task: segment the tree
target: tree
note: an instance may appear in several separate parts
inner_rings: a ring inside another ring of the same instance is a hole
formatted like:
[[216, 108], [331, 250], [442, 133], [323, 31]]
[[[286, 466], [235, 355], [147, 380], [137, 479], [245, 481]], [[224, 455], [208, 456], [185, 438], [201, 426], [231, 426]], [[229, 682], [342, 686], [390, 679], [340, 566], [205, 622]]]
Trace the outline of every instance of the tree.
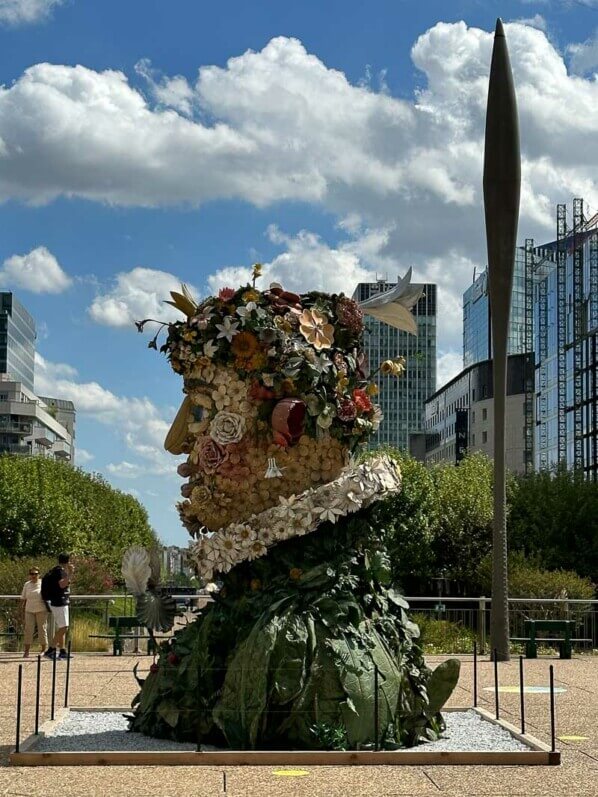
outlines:
[[123, 550], [131, 545], [138, 544], [150, 547], [157, 543], [156, 536], [149, 524], [146, 510], [136, 499], [111, 487], [99, 474], [90, 475], [67, 464], [41, 458], [28, 458], [6, 455], [0, 457], [0, 556], [14, 557], [47, 555], [54, 556], [61, 551], [68, 551], [76, 555], [91, 556], [108, 566], [112, 573], [118, 573]]
[[543, 567], [552, 570], [563, 568], [598, 581], [598, 484], [585, 479], [581, 472], [568, 470], [563, 467], [554, 472], [545, 471], [515, 478], [510, 489], [509, 543], [512, 549], [537, 558]]

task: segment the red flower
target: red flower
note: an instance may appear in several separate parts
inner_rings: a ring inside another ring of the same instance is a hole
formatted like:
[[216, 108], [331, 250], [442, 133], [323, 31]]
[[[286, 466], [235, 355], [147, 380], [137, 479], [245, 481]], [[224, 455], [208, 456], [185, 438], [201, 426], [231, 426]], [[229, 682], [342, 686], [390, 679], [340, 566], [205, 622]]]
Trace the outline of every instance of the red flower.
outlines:
[[357, 409], [355, 404], [352, 400], [348, 399], [344, 399], [340, 402], [337, 414], [338, 418], [343, 422], [350, 422], [354, 420], [357, 414]]
[[277, 440], [276, 435], [281, 436], [287, 441], [287, 445], [297, 442], [303, 433], [305, 420], [306, 406], [304, 402], [299, 399], [293, 398], [285, 398], [278, 402], [274, 408], [271, 421], [276, 443], [282, 445]]
[[173, 666], [176, 666], [179, 662], [180, 660], [178, 656], [175, 652], [170, 652], [167, 658], [169, 664]]
[[358, 413], [368, 413], [372, 411], [373, 407], [372, 403], [366, 393], [364, 389], [355, 388], [353, 392], [353, 399], [355, 403]]
[[150, 665], [150, 673], [154, 673], [153, 674], [157, 673], [159, 669], [159, 665], [156, 663], [154, 663]]
[[225, 287], [220, 289], [218, 296], [222, 301], [228, 301], [235, 295], [235, 290], [229, 287]]

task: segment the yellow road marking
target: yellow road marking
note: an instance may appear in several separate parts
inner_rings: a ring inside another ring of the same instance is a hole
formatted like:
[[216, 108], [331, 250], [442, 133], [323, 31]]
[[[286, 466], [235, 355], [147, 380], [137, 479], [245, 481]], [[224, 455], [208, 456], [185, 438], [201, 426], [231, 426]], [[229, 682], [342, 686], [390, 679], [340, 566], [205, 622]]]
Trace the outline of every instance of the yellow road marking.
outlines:
[[309, 775], [309, 772], [305, 770], [295, 769], [286, 769], [282, 770], [275, 770], [274, 774], [278, 776], [289, 777], [300, 777]]

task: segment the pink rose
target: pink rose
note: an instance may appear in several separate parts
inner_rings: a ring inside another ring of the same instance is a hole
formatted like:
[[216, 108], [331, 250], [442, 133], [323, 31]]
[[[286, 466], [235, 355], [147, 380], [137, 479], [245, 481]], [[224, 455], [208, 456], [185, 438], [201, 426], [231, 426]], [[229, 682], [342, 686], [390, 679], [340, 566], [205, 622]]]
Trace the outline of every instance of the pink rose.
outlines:
[[220, 445], [209, 436], [203, 436], [198, 438], [195, 444], [195, 449], [198, 459], [198, 464], [205, 474], [212, 474], [216, 472], [220, 466], [228, 457], [228, 452]]

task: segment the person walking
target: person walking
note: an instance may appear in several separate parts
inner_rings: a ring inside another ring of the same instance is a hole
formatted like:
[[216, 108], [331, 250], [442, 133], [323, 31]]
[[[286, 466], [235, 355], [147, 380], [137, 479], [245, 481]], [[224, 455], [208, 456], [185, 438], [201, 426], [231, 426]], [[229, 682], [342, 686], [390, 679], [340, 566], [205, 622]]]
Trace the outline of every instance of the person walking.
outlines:
[[24, 657], [27, 658], [33, 641], [34, 633], [37, 626], [37, 635], [42, 654], [47, 649], [47, 627], [48, 611], [41, 594], [41, 582], [38, 568], [32, 567], [29, 571], [29, 580], [24, 584], [21, 595], [24, 608]]
[[74, 567], [70, 562], [70, 554], [61, 553], [58, 557], [58, 564], [43, 577], [42, 596], [49, 606], [55, 625], [55, 634], [44, 656], [51, 659], [56, 657], [58, 649], [59, 651], [58, 658], [65, 659], [70, 657], [65, 648], [65, 639], [69, 624], [70, 584], [74, 573]]

